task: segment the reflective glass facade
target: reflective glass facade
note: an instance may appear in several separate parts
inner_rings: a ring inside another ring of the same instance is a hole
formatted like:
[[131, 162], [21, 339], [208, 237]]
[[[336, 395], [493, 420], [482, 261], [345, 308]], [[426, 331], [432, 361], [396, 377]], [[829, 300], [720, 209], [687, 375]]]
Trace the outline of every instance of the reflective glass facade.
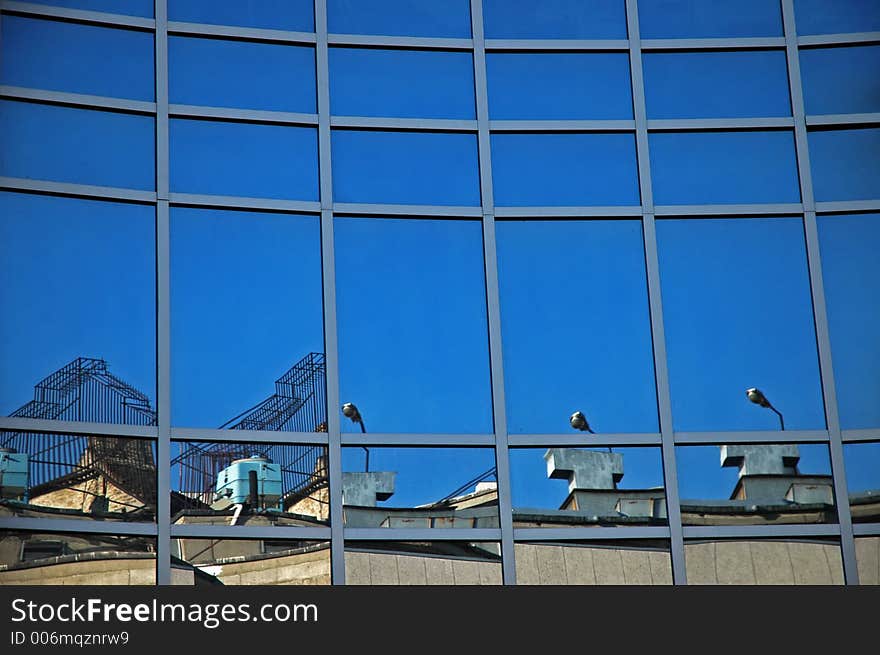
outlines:
[[880, 580], [880, 269], [880, 99], [875, 85], [880, 27], [875, 2], [823, 0], [551, 0], [315, 0], [238, 2], [46, 0], [0, 4], [0, 538], [0, 583], [212, 584], [877, 584]]

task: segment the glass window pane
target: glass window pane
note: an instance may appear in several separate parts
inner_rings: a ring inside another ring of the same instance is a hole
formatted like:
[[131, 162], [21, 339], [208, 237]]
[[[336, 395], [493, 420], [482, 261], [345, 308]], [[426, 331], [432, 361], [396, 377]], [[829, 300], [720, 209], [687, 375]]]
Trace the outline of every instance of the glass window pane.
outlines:
[[150, 206], [2, 192], [0, 196], [0, 239], [5, 253], [0, 260], [0, 299], [5, 307], [15, 307], [15, 311], [2, 313], [0, 328], [0, 415], [110, 423], [155, 424], [155, 413], [150, 401], [155, 389], [155, 209]]
[[640, 221], [497, 221], [496, 225], [508, 429], [512, 433], [569, 433], [569, 416], [576, 411], [584, 411], [593, 429], [600, 433], [658, 431], [658, 422], [642, 233]]
[[331, 106], [333, 115], [358, 116], [443, 118], [471, 119], [475, 117], [474, 98], [473, 60], [471, 53], [418, 50], [393, 50], [358, 48], [329, 48]]
[[788, 85], [787, 65], [785, 51], [781, 51], [652, 52], [643, 54], [646, 99], [648, 119], [698, 118], [770, 117], [791, 115]]
[[153, 37], [151, 33], [47, 20], [37, 20], [4, 14], [2, 18], [2, 51], [0, 55], [0, 78], [5, 85], [150, 101], [154, 99], [154, 64]]
[[788, 131], [773, 132], [748, 132], [650, 133], [649, 138], [654, 200], [659, 205], [671, 205], [729, 203], [796, 203], [801, 201], [793, 134]]
[[683, 525], [807, 524], [820, 523], [833, 523], [837, 521], [828, 446], [821, 444], [734, 444], [717, 446], [676, 446], [676, 457], [682, 520]]
[[804, 49], [799, 52], [806, 113], [813, 114], [869, 113], [880, 111], [880, 90], [873, 76], [865, 72], [880, 70], [880, 45], [873, 46]]
[[[282, 527], [326, 527], [330, 524], [327, 446], [302, 444], [270, 444], [262, 443], [173, 441], [171, 445], [171, 524], [176, 525], [205, 526], [243, 526], [251, 528]], [[256, 429], [246, 424], [233, 426], [237, 429]]]
[[852, 520], [855, 523], [880, 523], [880, 442], [844, 443], [844, 459], [846, 471], [847, 487]]
[[604, 540], [600, 541], [568, 541], [553, 543], [515, 543], [517, 585], [672, 585], [672, 573], [669, 541], [656, 540]]
[[35, 4], [47, 5], [77, 9], [153, 18], [154, 14], [154, 0], [28, 0]]
[[797, 538], [793, 539], [690, 541], [685, 541], [685, 560], [688, 585], [844, 585], [842, 558], [839, 542], [831, 539], [826, 540]]
[[667, 525], [666, 497], [660, 448], [650, 447], [595, 448], [555, 447], [551, 448], [515, 448], [510, 450], [510, 469], [513, 500], [513, 523], [516, 528], [620, 527]]
[[483, 0], [484, 28], [486, 38], [511, 39], [627, 39], [625, 4], [623, 0], [544, 0], [537, 2], [530, 0]]
[[[315, 432], [325, 421], [322, 295], [320, 229], [317, 217], [181, 208], [171, 209], [172, 353], [173, 422], [177, 425], [208, 427], [237, 425], [241, 428]], [[230, 311], [243, 302], [260, 311]]]
[[41, 533], [28, 531], [0, 530], [0, 585], [45, 585], [49, 586], [72, 585], [156, 585], [156, 537], [123, 535], [75, 533]]
[[172, 554], [186, 564], [173, 561], [172, 584], [191, 586], [226, 585], [330, 585], [330, 545], [328, 541], [184, 538], [172, 540]]
[[470, 0], [445, 0], [441, 2], [433, 0], [327, 0], [328, 32], [340, 34], [363, 34], [397, 36], [471, 38]]
[[476, 206], [480, 205], [480, 191], [476, 134], [411, 132], [334, 130], [331, 137], [333, 154], [332, 161], [334, 199], [338, 202], [416, 204], [429, 205]]
[[[495, 119], [631, 119], [633, 115], [628, 54], [622, 53], [487, 53], [486, 60], [488, 80], [490, 117]], [[601, 95], [594, 92], [598, 88], [602, 89]]]
[[[335, 252], [341, 401], [355, 403], [369, 432], [454, 433], [490, 433], [493, 427], [489, 372], [486, 306], [481, 223], [474, 221], [342, 218], [335, 220]], [[360, 431], [358, 426], [346, 420], [342, 426], [347, 431]]]
[[317, 130], [313, 128], [260, 124], [180, 119], [171, 119], [170, 124], [171, 191], [190, 193], [303, 200], [318, 200], [318, 179]]
[[147, 190], [155, 190], [155, 120], [149, 116], [90, 110], [22, 102], [0, 100], [0, 139], [4, 143], [0, 153], [0, 175], [5, 176], [83, 184]]
[[813, 130], [808, 133], [811, 169], [815, 197], [815, 201], [854, 200], [880, 199], [880, 128], [858, 128], [851, 129]]
[[870, 536], [868, 537], [860, 537], [855, 539], [855, 546], [859, 580], [859, 585], [880, 585], [880, 537], [876, 536]]
[[311, 113], [316, 112], [315, 48], [241, 41], [170, 36], [169, 41], [169, 96], [172, 103]]
[[795, 218], [733, 218], [721, 219], [660, 220], [656, 223], [674, 427], [681, 431], [738, 430], [773, 430], [782, 426], [771, 410], [750, 402], [745, 390], [757, 387], [781, 414], [788, 429], [824, 429], [825, 423], [802, 220]]
[[876, 256], [880, 246], [880, 213], [848, 216], [823, 216], [818, 218], [824, 286], [833, 360], [833, 364], [841, 426], [845, 429], [880, 428], [880, 340], [877, 335], [880, 322], [880, 262]]
[[800, 35], [849, 33], [880, 31], [880, 5], [874, 0], [794, 0], [797, 30]]
[[491, 139], [493, 182], [496, 205], [504, 206], [589, 206], [639, 205], [640, 200], [636, 162], [635, 141], [633, 134], [587, 133], [528, 133], [524, 134], [492, 134]]
[[421, 448], [343, 447], [343, 510], [345, 526], [351, 528], [499, 528], [498, 495], [494, 448]]
[[462, 542], [454, 541], [412, 542], [346, 541], [345, 546], [346, 585], [441, 585], [445, 586], [472, 585], [502, 585], [500, 545], [496, 542]]
[[[156, 522], [157, 494], [156, 441], [149, 439], [1, 431], [0, 439], [0, 517], [17, 517], [47, 519], [72, 519], [111, 522]], [[96, 396], [94, 384], [83, 389], [83, 395]]]
[[168, 0], [168, 20], [176, 21], [228, 25], [247, 27], [308, 32], [314, 31], [314, 8], [312, 0], [214, 0], [207, 2], [200, 0]]
[[733, 3], [726, 0], [638, 0], [640, 37], [644, 39], [661, 38], [747, 37], [782, 36], [783, 30], [780, 4], [775, 0], [739, 0]]

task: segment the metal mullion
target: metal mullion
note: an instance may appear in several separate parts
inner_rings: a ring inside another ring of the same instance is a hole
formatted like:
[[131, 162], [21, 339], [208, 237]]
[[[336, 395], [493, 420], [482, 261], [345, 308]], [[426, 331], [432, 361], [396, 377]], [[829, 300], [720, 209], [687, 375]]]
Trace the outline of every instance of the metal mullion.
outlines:
[[668, 521], [670, 537], [673, 583], [679, 585], [686, 584], [685, 560], [677, 477], [671, 404], [669, 387], [659, 268], [651, 177], [646, 108], [637, 0], [626, 0], [627, 25], [630, 47], [630, 59], [634, 116], [636, 123], [636, 139], [640, 190], [643, 213], [642, 220], [649, 307], [653, 348], [655, 377], [661, 438], [661, 447]]
[[627, 39], [514, 39], [484, 39], [485, 50], [490, 52], [505, 51], [520, 51], [524, 52], [535, 51], [558, 51], [581, 52], [616, 51], [624, 52], [628, 51], [629, 45]]
[[157, 463], [157, 585], [171, 585], [171, 434], [171, 408], [170, 289], [170, 210], [168, 201], [169, 183], [168, 57], [167, 38], [167, 0], [155, 0], [155, 24], [156, 126], [156, 189], [158, 198], [156, 217], [156, 330], [157, 420], [158, 426]]
[[617, 527], [598, 526], [594, 527], [546, 528], [514, 528], [514, 537], [516, 542], [557, 541], [629, 540], [656, 539], [669, 540], [670, 536], [669, 528], [665, 526], [645, 526]]
[[648, 128], [651, 132], [672, 131], [738, 131], [745, 130], [752, 131], [759, 130], [775, 131], [790, 130], [794, 125], [793, 117], [754, 117], [752, 118], [719, 118], [697, 119], [693, 118], [675, 119], [652, 119], [647, 121]]
[[673, 39], [647, 39], [641, 42], [641, 49], [645, 51], [694, 50], [752, 50], [783, 49], [787, 43], [783, 37], [736, 37], [732, 38], [695, 38]]
[[880, 428], [873, 429], [863, 429], [841, 430], [842, 439], [846, 442], [880, 441]]
[[0, 12], [47, 18], [55, 18], [75, 22], [142, 31], [152, 31], [157, 23], [154, 19], [128, 15], [58, 7], [32, 3], [22, 2], [3, 1], [0, 5]]
[[301, 44], [313, 46], [316, 42], [316, 36], [312, 33], [236, 26], [216, 25], [211, 24], [170, 21], [168, 25], [168, 33], [175, 35], [200, 37], [223, 37], [233, 40], [243, 40], [259, 42]]
[[826, 430], [787, 430], [785, 431], [750, 431], [728, 432], [723, 431], [707, 432], [674, 432], [675, 442], [678, 446], [684, 444], [693, 445], [701, 444], [710, 445], [742, 443], [767, 443], [771, 444], [794, 443], [828, 443], [830, 433]]
[[495, 528], [344, 528], [345, 541], [485, 541], [498, 542], [502, 537], [502, 530]]
[[341, 434], [341, 442], [343, 446], [399, 447], [430, 447], [441, 446], [464, 447], [494, 447], [495, 443], [494, 434], [475, 434], [471, 435], [443, 434], [401, 434], [352, 432]]
[[830, 437], [830, 456], [840, 532], [844, 573], [847, 584], [858, 584], [858, 573], [851, 513], [848, 499], [841, 430], [836, 395], [821, 262], [818, 229], [810, 167], [809, 148], [798, 52], [798, 41], [793, 0], [782, 0], [783, 21], [787, 52], [790, 92], [795, 123], [795, 136], [802, 200], [805, 208], [804, 217], [805, 237], [822, 386], [826, 419]]
[[41, 103], [85, 108], [148, 115], [155, 115], [156, 107], [155, 102], [142, 101], [94, 95], [65, 92], [5, 85], [0, 85], [0, 97], [13, 100], [34, 101]]
[[523, 206], [495, 207], [495, 219], [522, 218], [536, 219], [543, 218], [609, 218], [622, 217], [626, 218], [641, 217], [642, 211], [639, 206], [590, 206], [576, 207], [554, 206], [531, 207]]
[[470, 51], [473, 44], [471, 39], [397, 36], [366, 35], [328, 34], [328, 44], [335, 47], [340, 46], [369, 47], [397, 49], [422, 49], [460, 51]]
[[236, 430], [172, 427], [170, 431], [171, 439], [177, 441], [201, 441], [247, 443], [309, 444], [320, 445], [328, 445], [328, 439], [326, 433], [314, 432], [303, 433], [299, 432]]
[[838, 524], [758, 524], [754, 525], [737, 525], [687, 526], [683, 527], [685, 539], [713, 539], [774, 538], [811, 537], [832, 537], [839, 536], [841, 531]]
[[501, 337], [500, 308], [494, 211], [494, 199], [490, 143], [488, 91], [482, 0], [470, 0], [472, 30], [475, 95], [478, 130], [478, 151], [482, 214], [483, 242], [487, 311], [487, 319], [495, 440], [496, 478], [497, 484], [503, 585], [516, 585], [515, 559], [513, 536], [513, 515], [504, 382]]
[[223, 196], [196, 194], [170, 193], [168, 200], [174, 205], [182, 205], [208, 207], [275, 211], [289, 213], [316, 214], [320, 211], [320, 203], [315, 201], [303, 201], [262, 198], [254, 198], [230, 196]]
[[316, 78], [318, 121], [320, 201], [321, 207], [321, 250], [323, 293], [323, 319], [325, 350], [325, 374], [328, 431], [328, 462], [331, 550], [331, 585], [344, 585], [346, 578], [343, 524], [341, 425], [340, 413], [335, 261], [331, 147], [329, 71], [329, 62], [326, 0], [314, 0], [314, 8], [316, 39]]
[[807, 126], [873, 126], [880, 125], [880, 112], [874, 112], [870, 113], [840, 114], [808, 115], [805, 117]]
[[0, 417], [0, 430], [6, 431], [60, 434], [126, 437], [131, 438], [154, 439], [158, 438], [158, 428], [154, 426], [145, 426], [125, 424], [98, 423], [17, 417]]
[[870, 212], [876, 212], [880, 211], [880, 198], [875, 200], [853, 201], [841, 201], [819, 202], [815, 203], [817, 213], [847, 213]]
[[57, 532], [114, 535], [154, 536], [157, 534], [157, 524], [153, 523], [116, 522], [108, 521], [90, 521], [79, 519], [20, 517], [9, 517], [0, 519], [0, 527], [4, 530], [16, 530], [38, 532]]
[[624, 119], [592, 120], [588, 119], [554, 120], [544, 120], [518, 119], [516, 120], [489, 120], [489, 128], [491, 132], [514, 132], [518, 133], [527, 132], [635, 132], [635, 121]]
[[802, 47], [819, 47], [827, 45], [852, 44], [861, 44], [876, 43], [880, 42], [880, 32], [861, 32], [859, 33], [850, 33], [802, 36], [797, 37], [797, 44]]
[[602, 434], [592, 436], [588, 442], [582, 435], [570, 434], [513, 434], [508, 437], [509, 446], [521, 448], [532, 447], [572, 447], [615, 446], [626, 446], [661, 445], [661, 433], [634, 433], [632, 434]]
[[482, 218], [482, 211], [480, 207], [453, 206], [381, 204], [364, 203], [334, 203], [334, 215], [391, 216], [404, 216], [408, 218], [431, 217], [463, 218]]
[[245, 526], [191, 524], [171, 526], [171, 538], [242, 539], [275, 540], [291, 539], [296, 540], [330, 540], [330, 529], [322, 527], [308, 527], [279, 525], [269, 526]]
[[880, 523], [873, 523], [871, 524], [854, 524], [853, 529], [854, 535], [859, 536], [880, 536]]
[[114, 200], [131, 202], [143, 204], [154, 204], [157, 199], [155, 192], [112, 187], [108, 187], [22, 178], [6, 177], [0, 177], [0, 189], [28, 192], [46, 193], [79, 197]]
[[460, 119], [436, 119], [414, 118], [375, 117], [339, 116], [332, 116], [331, 121], [331, 127], [377, 130], [418, 131], [477, 132], [477, 124], [476, 120]]
[[317, 126], [318, 118], [316, 114], [262, 110], [216, 107], [196, 105], [188, 105], [174, 104], [169, 107], [170, 115], [177, 117], [189, 117], [209, 119], [218, 119], [226, 121], [261, 123], [284, 125], [295, 125], [311, 127]]
[[701, 205], [670, 205], [654, 206], [654, 216], [697, 217], [755, 215], [764, 218], [786, 215], [802, 215], [804, 206], [800, 203], [778, 203], [766, 204], [758, 203], [756, 204], [723, 204]]

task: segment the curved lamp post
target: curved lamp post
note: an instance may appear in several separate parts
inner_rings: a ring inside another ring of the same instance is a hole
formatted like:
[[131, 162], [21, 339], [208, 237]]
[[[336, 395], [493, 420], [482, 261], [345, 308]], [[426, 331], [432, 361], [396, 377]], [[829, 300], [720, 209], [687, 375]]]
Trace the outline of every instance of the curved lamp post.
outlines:
[[[362, 433], [366, 434], [366, 431], [363, 419], [357, 407], [352, 403], [346, 403], [342, 405], [341, 412], [353, 422], [357, 423], [360, 425]], [[365, 452], [365, 472], [369, 472], [369, 448], [362, 446]]]
[[781, 430], [785, 430], [784, 421], [782, 413], [777, 410], [760, 390], [756, 388], [751, 388], [746, 390], [746, 395], [749, 401], [762, 407], [772, 410], [779, 418]]

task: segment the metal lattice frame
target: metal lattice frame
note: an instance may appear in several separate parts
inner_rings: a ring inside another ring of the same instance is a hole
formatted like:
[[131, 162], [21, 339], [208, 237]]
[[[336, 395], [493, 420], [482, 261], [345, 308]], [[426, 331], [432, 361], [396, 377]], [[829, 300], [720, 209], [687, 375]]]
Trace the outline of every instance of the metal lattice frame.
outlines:
[[[321, 214], [327, 407], [339, 407], [339, 391], [333, 224], [333, 214], [481, 219], [483, 231], [495, 430], [490, 435], [368, 435], [369, 445], [420, 445], [495, 446], [502, 528], [495, 530], [396, 530], [393, 539], [501, 541], [504, 583], [515, 584], [514, 541], [543, 540], [663, 538], [671, 540], [674, 583], [685, 584], [684, 538], [729, 537], [840, 537], [846, 583], [858, 584], [853, 535], [880, 535], [880, 524], [852, 524], [848, 503], [838, 502], [839, 524], [811, 526], [682, 527], [674, 452], [675, 444], [758, 442], [779, 443], [780, 432], [675, 433], [672, 425], [655, 225], [657, 216], [699, 217], [779, 214], [803, 217], [828, 430], [785, 432], [786, 441], [824, 443], [829, 446], [836, 498], [847, 498], [842, 443], [880, 439], [880, 429], [841, 430], [836, 401], [816, 220], [818, 213], [880, 211], [880, 200], [816, 203], [813, 197], [807, 139], [807, 126], [880, 125], [880, 113], [808, 117], [804, 110], [797, 53], [803, 47], [880, 42], [880, 32], [798, 37], [792, 0], [781, 0], [784, 36], [763, 38], [686, 39], [640, 39], [637, 0], [625, 0], [629, 39], [560, 41], [484, 39], [481, 0], [471, 0], [472, 39], [388, 37], [327, 34], [326, 0], [315, 0], [315, 33], [168, 22], [166, 0], [155, 0], [155, 20], [2, 0], [2, 12], [62, 18], [155, 33], [156, 102], [145, 102], [0, 86], [0, 97], [151, 115], [156, 119], [156, 192], [0, 177], [0, 189], [146, 203], [156, 207], [157, 299], [157, 426], [108, 425], [45, 417], [0, 419], [0, 429], [157, 439], [158, 447], [158, 525], [114, 524], [115, 534], [152, 534], [158, 536], [158, 584], [170, 584], [170, 539], [175, 536], [331, 539], [331, 565], [334, 584], [345, 584], [344, 539], [388, 541], [388, 530], [342, 529], [341, 448], [343, 444], [364, 445], [363, 438], [342, 435], [339, 412], [328, 412], [326, 433], [289, 431], [259, 432], [260, 442], [317, 444], [328, 447], [332, 528], [276, 528], [170, 526], [170, 447], [172, 438], [233, 442], [253, 439], [254, 431], [173, 428], [170, 419], [170, 305], [169, 206], [189, 205], [254, 209]], [[537, 219], [566, 217], [641, 218], [643, 228], [660, 425], [660, 433], [603, 435], [603, 443], [614, 445], [657, 445], [662, 449], [670, 526], [635, 528], [625, 530], [596, 528], [555, 530], [512, 529], [508, 447], [583, 444], [576, 435], [507, 435], [496, 257], [495, 220], [516, 217]], [[319, 137], [320, 202], [292, 201], [169, 193], [168, 119], [179, 116], [316, 126]], [[332, 127], [462, 131], [478, 135], [482, 206], [464, 207], [348, 204], [332, 202], [330, 135]], [[802, 202], [783, 204], [654, 206], [651, 185], [648, 135], [651, 131], [678, 130], [696, 131], [721, 128], [733, 131], [760, 128], [794, 130]], [[629, 132], [636, 137], [641, 203], [640, 207], [538, 207], [494, 208], [489, 134], [510, 131]], [[317, 115], [172, 105], [168, 101], [168, 33], [213, 36], [313, 45], [317, 50]], [[460, 50], [473, 53], [477, 110], [476, 120], [330, 117], [328, 48], [333, 45]], [[628, 52], [630, 58], [634, 120], [494, 121], [488, 118], [485, 53], [496, 50], [535, 51], [547, 50]], [[739, 51], [756, 48], [786, 50], [793, 115], [783, 118], [647, 120], [641, 52], [656, 50], [710, 50], [720, 48]], [[91, 522], [58, 520], [52, 528], [67, 531], [102, 531]], [[46, 520], [21, 518], [6, 521], [11, 528], [46, 530]]]

